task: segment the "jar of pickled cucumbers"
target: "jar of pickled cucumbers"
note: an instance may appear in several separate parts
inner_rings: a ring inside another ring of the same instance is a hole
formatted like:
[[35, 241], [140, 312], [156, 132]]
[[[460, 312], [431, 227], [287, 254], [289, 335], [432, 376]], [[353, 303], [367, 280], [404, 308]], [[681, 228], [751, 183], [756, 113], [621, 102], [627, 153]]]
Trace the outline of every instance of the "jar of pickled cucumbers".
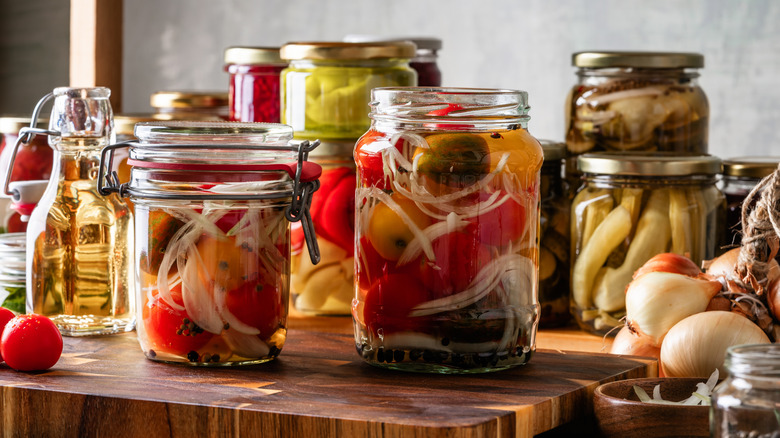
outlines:
[[150, 104], [156, 111], [155, 118], [162, 120], [227, 120], [229, 113], [229, 97], [227, 92], [215, 91], [159, 91], [152, 94], [150, 98]]
[[774, 438], [780, 436], [780, 344], [769, 344], [741, 345], [728, 348], [724, 364], [730, 375], [713, 390], [710, 413], [710, 436], [714, 438], [746, 437], [753, 438]]
[[541, 174], [540, 195], [540, 225], [539, 274], [540, 327], [547, 328], [565, 325], [570, 320], [569, 303], [569, 263], [570, 203], [567, 189], [563, 176], [563, 166], [565, 154], [565, 144], [545, 140], [541, 140], [544, 158]]
[[686, 256], [699, 266], [703, 260], [712, 259], [721, 252], [725, 222], [725, 198], [716, 185], [716, 176], [721, 172], [721, 160], [712, 156], [682, 156], [640, 153], [597, 153], [578, 156], [577, 169], [584, 175], [584, 183], [574, 199], [571, 208], [571, 311], [580, 326], [587, 331], [604, 334], [621, 324], [619, 320], [625, 315], [625, 290], [635, 271], [656, 254], [670, 252]]
[[538, 291], [538, 268], [539, 190], [543, 153], [539, 142], [528, 133], [527, 93], [513, 90], [397, 87], [372, 90], [371, 127], [357, 143], [354, 154], [357, 167], [355, 276], [356, 294], [352, 307], [357, 351], [368, 363], [381, 367], [413, 371], [443, 373], [468, 373], [499, 370], [526, 363], [535, 349], [535, 336], [539, 314]]
[[[308, 142], [291, 145], [292, 130], [287, 126], [277, 124], [169, 121], [136, 124], [135, 135], [140, 140], [129, 147], [130, 182], [123, 184], [111, 179], [100, 191], [118, 192], [129, 197], [135, 204], [137, 333], [146, 358], [159, 361], [218, 366], [253, 364], [272, 360], [279, 354], [286, 340], [290, 263], [290, 221], [302, 219], [314, 264], [317, 260], [318, 250], [312, 234], [307, 208], [320, 171], [319, 166], [305, 160], [311, 148]], [[103, 150], [103, 161], [111, 161], [113, 150], [127, 145], [113, 145]]]
[[355, 175], [355, 163], [352, 157], [355, 142], [323, 142], [310, 155], [310, 160], [323, 166], [319, 189], [311, 204], [310, 211], [318, 239], [321, 258], [319, 264], [313, 265], [306, 255], [307, 251], [302, 228], [299, 223], [292, 224], [292, 249], [291, 296], [293, 305], [296, 310], [308, 315], [349, 315], [354, 294], [354, 229], [356, 180]]
[[721, 187], [727, 201], [726, 244], [730, 246], [739, 246], [741, 242], [741, 224], [742, 204], [746, 197], [761, 180], [775, 171], [780, 163], [780, 157], [759, 156], [761, 157], [738, 157], [724, 160]]
[[[569, 93], [566, 104], [566, 145], [570, 156], [588, 152], [663, 151], [681, 154], [706, 154], [708, 150], [709, 105], [706, 95], [698, 83], [699, 71], [704, 65], [704, 55], [692, 53], [621, 52], [579, 52], [572, 55], [572, 63], [577, 69], [578, 80]], [[568, 175], [576, 175], [576, 160], [569, 160]]]
[[225, 70], [230, 74], [229, 87], [229, 120], [243, 122], [261, 122], [280, 123], [280, 73], [288, 64], [280, 59], [279, 47], [228, 47], [224, 54]]
[[408, 42], [383, 42], [361, 43], [329, 42], [298, 42], [285, 44], [281, 49], [281, 58], [290, 62], [289, 67], [282, 72], [281, 84], [282, 92], [282, 122], [293, 127], [297, 139], [319, 139], [323, 141], [347, 141], [359, 138], [369, 128], [368, 107], [371, 89], [378, 87], [405, 86], [417, 86], [417, 75], [408, 62], [415, 54], [415, 44]]

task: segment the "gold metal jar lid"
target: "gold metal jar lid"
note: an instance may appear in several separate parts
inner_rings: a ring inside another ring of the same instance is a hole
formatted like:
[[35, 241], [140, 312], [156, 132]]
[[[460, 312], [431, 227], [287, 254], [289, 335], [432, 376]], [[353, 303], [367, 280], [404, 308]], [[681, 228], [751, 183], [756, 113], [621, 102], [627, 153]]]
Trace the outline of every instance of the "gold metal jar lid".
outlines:
[[158, 121], [159, 119], [152, 114], [116, 114], [114, 117], [114, 127], [116, 135], [122, 135], [133, 136], [135, 124], [145, 122]]
[[241, 47], [235, 46], [226, 48], [224, 55], [224, 63], [229, 64], [253, 65], [272, 64], [277, 64], [284, 65], [287, 63], [280, 58], [280, 47]]
[[370, 59], [413, 58], [416, 53], [416, 45], [409, 41], [396, 41], [394, 42], [371, 42], [361, 43], [339, 42], [294, 42], [285, 44], [280, 51], [281, 58], [287, 60], [351, 60]]
[[752, 157], [739, 157], [723, 160], [723, 174], [727, 176], [754, 178], [763, 178], [769, 175], [775, 171], [780, 163], [780, 157], [764, 156], [756, 156]]
[[400, 36], [384, 37], [366, 34], [350, 34], [344, 37], [344, 41], [353, 43], [376, 42], [388, 42], [409, 41], [415, 44], [418, 51], [420, 50], [437, 51], [442, 49], [442, 40], [434, 37], [412, 36]]
[[572, 54], [572, 65], [583, 68], [605, 68], [616, 67], [639, 68], [700, 68], [704, 67], [704, 55], [697, 53], [669, 52], [616, 52], [612, 51], [594, 52], [580, 52]]
[[543, 140], [539, 140], [543, 150], [543, 155], [545, 162], [549, 161], [558, 160], [565, 158], [566, 151], [566, 147], [565, 143], [541, 139]]
[[619, 154], [607, 153], [593, 153], [580, 155], [577, 160], [577, 168], [581, 173], [590, 174], [634, 176], [664, 176], [715, 175], [721, 172], [722, 163], [719, 158], [708, 155], [687, 156], [658, 154], [624, 153]]
[[[24, 116], [18, 115], [16, 116], [0, 116], [0, 134], [18, 134], [21, 128], [30, 126], [31, 119], [30, 115]], [[45, 129], [46, 127], [46, 121], [39, 119], [37, 127]]]
[[150, 103], [153, 108], [205, 108], [226, 107], [229, 103], [228, 92], [206, 91], [159, 91], [152, 94], [150, 99]]

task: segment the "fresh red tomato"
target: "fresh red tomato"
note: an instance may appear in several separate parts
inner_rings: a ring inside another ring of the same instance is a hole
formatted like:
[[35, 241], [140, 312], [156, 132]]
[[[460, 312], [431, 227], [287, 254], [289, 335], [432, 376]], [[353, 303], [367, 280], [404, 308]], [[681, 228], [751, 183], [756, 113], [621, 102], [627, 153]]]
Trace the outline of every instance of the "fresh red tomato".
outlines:
[[[509, 198], [498, 207], [470, 219], [469, 220], [477, 225], [477, 239], [484, 244], [495, 246], [503, 246], [510, 242], [515, 241], [520, 238], [525, 230], [526, 214], [526, 210], [524, 206]], [[505, 196], [503, 193], [496, 199], [500, 200]]]
[[[8, 309], [4, 308], [0, 308], [0, 339], [2, 336], [2, 334], [6, 325], [11, 319], [15, 317], [14, 313]], [[2, 352], [0, 348], [0, 361], [2, 361]]]
[[[143, 306], [142, 315], [145, 332], [151, 348], [159, 352], [164, 352], [176, 355], [185, 355], [192, 351], [196, 351], [205, 345], [212, 338], [213, 334], [205, 331], [193, 322], [185, 309], [181, 310], [175, 309], [156, 295], [153, 300]], [[184, 305], [181, 293], [181, 283], [170, 290], [171, 295], [175, 304]]]
[[0, 351], [4, 360], [11, 368], [21, 371], [33, 371], [50, 369], [59, 359], [63, 348], [62, 337], [56, 325], [47, 317], [36, 314], [26, 314], [14, 317], [6, 324], [0, 339]]
[[480, 270], [491, 258], [491, 252], [479, 242], [476, 232], [476, 226], [468, 226], [465, 230], [449, 233], [436, 239], [432, 243], [435, 261], [430, 261], [423, 255], [420, 265], [422, 282], [429, 290], [434, 298], [440, 298], [465, 290], [474, 279]]
[[414, 307], [431, 299], [430, 295], [421, 282], [414, 276], [406, 274], [390, 274], [375, 282], [366, 293], [363, 309], [363, 318], [357, 318], [365, 323], [369, 330], [376, 334], [380, 328], [384, 334], [408, 330], [421, 330], [425, 322], [424, 318], [408, 316]]
[[242, 322], [250, 326], [257, 328], [260, 332], [259, 336], [264, 339], [268, 339], [280, 327], [283, 309], [282, 294], [276, 285], [261, 281], [250, 281], [227, 293], [226, 298], [227, 309]]

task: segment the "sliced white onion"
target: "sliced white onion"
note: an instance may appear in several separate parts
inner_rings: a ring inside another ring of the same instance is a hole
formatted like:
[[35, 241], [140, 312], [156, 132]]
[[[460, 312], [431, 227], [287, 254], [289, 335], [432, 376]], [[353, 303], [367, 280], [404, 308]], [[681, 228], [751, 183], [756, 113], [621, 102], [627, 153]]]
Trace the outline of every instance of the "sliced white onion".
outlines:
[[182, 297], [187, 313], [196, 324], [203, 329], [211, 333], [217, 334], [221, 333], [224, 327], [224, 322], [221, 317], [209, 287], [212, 282], [209, 278], [202, 279], [199, 273], [205, 274], [203, 262], [196, 248], [190, 248], [187, 253], [187, 260], [181, 266], [180, 270], [182, 278]]
[[[439, 237], [454, 231], [464, 228], [470, 222], [461, 220], [457, 220], [451, 224], [449, 221], [444, 221], [435, 223], [427, 227], [422, 231], [428, 241], [432, 242]], [[397, 262], [397, 266], [402, 266], [416, 259], [423, 251], [422, 245], [420, 240], [416, 238], [410, 241], [404, 250]], [[435, 258], [429, 258], [430, 261], [435, 261]]]
[[268, 345], [261, 339], [257, 336], [244, 334], [234, 330], [229, 329], [222, 332], [222, 337], [234, 353], [240, 356], [251, 359], [256, 358], [260, 358], [268, 356], [270, 349]]

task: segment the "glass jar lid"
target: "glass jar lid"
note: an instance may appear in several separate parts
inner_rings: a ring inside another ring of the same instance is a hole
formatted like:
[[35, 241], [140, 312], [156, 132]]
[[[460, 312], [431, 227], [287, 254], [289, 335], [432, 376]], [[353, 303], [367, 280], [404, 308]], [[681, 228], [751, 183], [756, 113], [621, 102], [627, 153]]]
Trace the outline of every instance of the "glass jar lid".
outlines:
[[442, 49], [442, 40], [438, 38], [433, 37], [411, 36], [407, 37], [403, 36], [382, 37], [373, 35], [351, 34], [344, 37], [344, 41], [353, 43], [374, 42], [384, 42], [409, 41], [415, 44], [418, 51], [437, 51]]
[[226, 48], [224, 55], [224, 63], [229, 64], [253, 65], [276, 64], [285, 65], [286, 63], [280, 58], [280, 47], [241, 47], [235, 46]]
[[780, 162], [780, 157], [764, 156], [758, 156], [754, 157], [740, 157], [723, 160], [723, 174], [727, 176], [751, 178], [763, 178], [771, 174], [777, 169]]
[[371, 42], [361, 43], [339, 42], [294, 42], [285, 44], [280, 51], [281, 58], [287, 60], [349, 60], [372, 59], [413, 58], [416, 53], [416, 47], [414, 43], [407, 41], [397, 41], [393, 42]]
[[628, 52], [606, 51], [586, 51], [572, 54], [572, 65], [583, 68], [609, 68], [613, 67], [634, 68], [657, 68], [661, 69], [684, 68], [704, 68], [704, 55], [697, 53], [667, 52]]
[[152, 94], [150, 99], [150, 103], [153, 108], [208, 108], [225, 107], [229, 105], [229, 98], [227, 92], [208, 91], [159, 91]]
[[[30, 126], [31, 119], [29, 115], [25, 116], [18, 115], [20, 116], [4, 116], [0, 117], [0, 134], [18, 134], [21, 128]], [[37, 127], [43, 129], [47, 128], [47, 124], [40, 121], [38, 121]]]
[[577, 169], [581, 172], [587, 174], [597, 174], [635, 176], [676, 176], [699, 175], [715, 175], [721, 172], [722, 167], [721, 160], [716, 157], [707, 155], [695, 156], [686, 156], [657, 154], [625, 153], [618, 154], [610, 153], [592, 153], [578, 156], [577, 161]]

